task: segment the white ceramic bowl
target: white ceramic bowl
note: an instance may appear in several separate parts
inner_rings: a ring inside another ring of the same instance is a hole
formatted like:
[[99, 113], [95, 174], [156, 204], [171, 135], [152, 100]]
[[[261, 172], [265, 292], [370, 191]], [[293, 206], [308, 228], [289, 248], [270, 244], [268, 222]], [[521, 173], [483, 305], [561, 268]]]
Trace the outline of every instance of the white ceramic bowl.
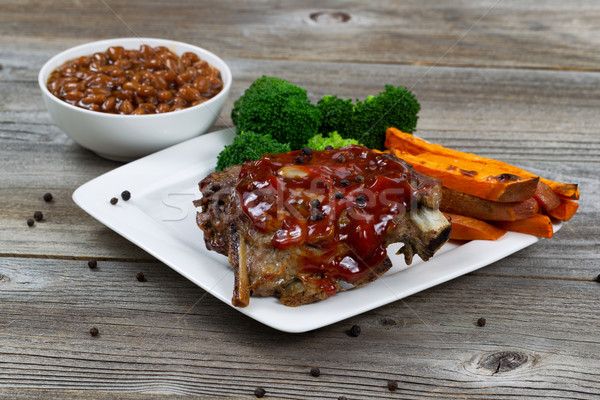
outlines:
[[[205, 133], [218, 117], [228, 96], [232, 81], [231, 71], [223, 60], [214, 54], [202, 48], [177, 41], [149, 38], [119, 38], [87, 43], [64, 51], [48, 60], [39, 72], [38, 81], [47, 108], [56, 124], [77, 143], [105, 158], [120, 161], [130, 161], [199, 135]], [[105, 51], [111, 46], [122, 46], [126, 49], [138, 49], [142, 43], [154, 46], [164, 46], [179, 55], [185, 52], [192, 52], [219, 70], [224, 84], [221, 92], [202, 104], [181, 110], [162, 114], [136, 115], [111, 114], [88, 110], [71, 105], [54, 96], [47, 88], [47, 80], [51, 72], [65, 62], [82, 56]]]

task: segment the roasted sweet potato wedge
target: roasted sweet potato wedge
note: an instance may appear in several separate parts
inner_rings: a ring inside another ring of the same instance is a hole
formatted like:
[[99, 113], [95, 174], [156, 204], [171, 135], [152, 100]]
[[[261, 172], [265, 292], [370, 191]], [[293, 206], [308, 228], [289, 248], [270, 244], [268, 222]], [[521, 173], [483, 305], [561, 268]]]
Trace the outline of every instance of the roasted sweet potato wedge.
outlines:
[[445, 187], [442, 190], [442, 200], [440, 208], [443, 212], [462, 215], [482, 220], [501, 221], [514, 221], [533, 217], [539, 210], [538, 204], [533, 197], [523, 201], [517, 202], [499, 202], [487, 200], [455, 191]]
[[579, 190], [577, 184], [572, 184], [555, 182], [547, 180], [542, 178], [542, 181], [550, 186], [554, 192], [562, 198], [565, 198], [575, 200], [579, 200], [580, 196]]
[[[392, 150], [394, 154], [410, 163], [408, 154], [418, 158], [412, 158], [413, 162], [417, 159], [425, 161], [421, 169], [427, 168], [428, 172], [420, 171], [429, 174], [437, 172], [436, 176], [441, 178], [444, 186], [469, 194], [490, 200], [501, 201], [517, 201], [524, 200], [533, 194], [537, 187], [537, 182], [534, 186], [532, 180], [529, 187], [520, 181], [529, 179], [533, 180], [538, 178], [535, 174], [507, 163], [500, 161], [450, 149], [437, 144], [433, 144], [394, 128], [388, 128], [385, 144], [388, 149]], [[579, 200], [579, 192], [577, 184], [572, 184], [556, 182], [543, 178], [539, 178], [551, 188], [559, 197]], [[479, 180], [488, 178], [493, 182], [500, 176], [514, 179], [513, 183], [503, 190], [501, 185], [489, 195], [482, 195], [481, 188], [474, 191], [470, 187], [480, 186], [473, 183]], [[454, 182], [450, 183], [450, 175], [443, 170], [449, 167], [455, 167]], [[474, 178], [470, 181], [465, 179], [457, 181], [460, 173], [468, 175], [479, 176], [478, 180]], [[460, 188], [456, 183], [463, 184]], [[471, 186], [466, 183], [471, 181]], [[415, 169], [419, 170], [415, 164]], [[530, 194], [527, 190], [531, 190]]]
[[461, 240], [496, 240], [503, 236], [506, 232], [505, 230], [486, 222], [473, 218], [462, 215], [447, 213], [443, 213], [451, 223], [452, 230], [450, 235], [450, 239]]
[[552, 189], [549, 185], [540, 180], [538, 183], [536, 190], [533, 196], [541, 207], [547, 212], [554, 209], [560, 205], [561, 201], [559, 197]]
[[457, 167], [455, 160], [448, 157], [429, 154], [414, 155], [393, 149], [393, 154], [413, 165], [414, 169], [427, 175], [441, 179], [443, 186], [457, 191], [488, 200], [500, 202], [507, 202], [522, 201], [532, 197], [537, 187], [539, 177], [522, 178], [512, 174], [500, 173], [496, 175], [489, 175], [476, 168], [480, 165], [470, 165], [464, 162], [459, 165], [468, 169]]
[[553, 209], [547, 212], [549, 215], [557, 219], [562, 221], [566, 221], [572, 218], [578, 209], [579, 205], [577, 202], [571, 200], [565, 199], [561, 199], [560, 205]]
[[550, 239], [553, 235], [553, 228], [551, 220], [548, 216], [541, 214], [537, 214], [532, 217], [526, 219], [515, 221], [501, 221], [495, 222], [496, 225], [505, 230], [529, 234]]

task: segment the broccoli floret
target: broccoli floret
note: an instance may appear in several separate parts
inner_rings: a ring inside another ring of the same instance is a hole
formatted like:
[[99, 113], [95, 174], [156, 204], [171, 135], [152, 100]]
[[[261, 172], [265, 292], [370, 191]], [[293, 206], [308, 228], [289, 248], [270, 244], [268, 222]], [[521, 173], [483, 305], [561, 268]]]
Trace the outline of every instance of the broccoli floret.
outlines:
[[275, 140], [269, 135], [262, 135], [248, 131], [236, 136], [233, 142], [224, 148], [218, 156], [216, 171], [221, 171], [232, 165], [238, 165], [248, 160], [258, 160], [263, 154], [270, 153], [281, 153], [291, 151], [290, 145], [281, 143]]
[[318, 101], [317, 106], [320, 110], [321, 114], [321, 124], [319, 128], [319, 133], [326, 134], [336, 131], [342, 132], [346, 132], [350, 130], [352, 116], [354, 112], [354, 106], [351, 99], [341, 99], [333, 95], [327, 95]]
[[306, 90], [279, 78], [263, 76], [255, 81], [235, 103], [231, 115], [232, 120], [236, 127], [237, 134], [250, 130], [259, 134], [265, 134], [282, 143], [289, 143], [292, 149], [300, 149], [311, 137], [317, 133], [320, 121], [320, 113], [318, 108], [309, 101]]
[[358, 141], [354, 139], [345, 139], [340, 136], [339, 133], [334, 131], [330, 133], [330, 136], [324, 138], [322, 134], [318, 134], [314, 136], [310, 139], [305, 146], [315, 150], [324, 150], [326, 146], [332, 146], [333, 148], [337, 148], [342, 147], [353, 144], [360, 145]]
[[344, 137], [351, 137], [359, 140], [366, 146], [370, 148], [379, 149], [383, 150], [387, 127], [394, 127], [408, 133], [413, 133], [416, 126], [418, 117], [417, 115], [420, 109], [420, 105], [412, 92], [404, 87], [395, 87], [391, 85], [385, 85], [385, 91], [376, 96], [370, 96], [362, 102], [357, 102], [352, 119], [352, 123], [350, 129], [340, 133]]
[[407, 133], [413, 133], [417, 123], [420, 106], [414, 95], [404, 87], [395, 87], [387, 84], [384, 91], [375, 96], [369, 96], [363, 101], [357, 101], [355, 105], [349, 100], [340, 99], [335, 96], [329, 95], [324, 97], [317, 103], [322, 115], [322, 121], [319, 133], [325, 133], [336, 130], [344, 138], [355, 138], [369, 148], [384, 150], [384, 144], [387, 127], [395, 127]]

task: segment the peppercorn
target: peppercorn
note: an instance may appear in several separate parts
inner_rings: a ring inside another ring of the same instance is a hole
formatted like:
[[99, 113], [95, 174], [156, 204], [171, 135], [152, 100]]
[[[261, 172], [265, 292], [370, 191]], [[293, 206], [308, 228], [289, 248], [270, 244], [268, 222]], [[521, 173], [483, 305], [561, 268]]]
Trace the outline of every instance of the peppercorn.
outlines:
[[314, 377], [319, 377], [320, 375], [320, 369], [317, 367], [313, 367], [312, 369], [311, 367], [310, 374]]
[[323, 149], [326, 150], [334, 150], [333, 146], [329, 145], [328, 145]]
[[349, 186], [350, 184], [349, 180], [347, 179], [343, 179], [340, 181], [340, 185], [343, 187]]
[[110, 199], [110, 204], [115, 205], [118, 203], [118, 199], [115, 197], [114, 197]]
[[336, 192], [335, 195], [335, 199], [339, 200], [344, 198], [344, 195], [340, 192]]
[[364, 181], [364, 177], [362, 175], [359, 175], [355, 176], [355, 181], [359, 183], [363, 183]]
[[316, 198], [311, 201], [311, 206], [314, 208], [319, 208], [321, 206], [321, 202], [317, 199]]
[[140, 282], [145, 282], [146, 280], [145, 275], [144, 277], [143, 271], [142, 273], [141, 271], [136, 273], [136, 279]]
[[353, 337], [357, 337], [360, 335], [361, 331], [361, 329], [359, 325], [353, 325], [349, 331], [349, 335]]
[[387, 385], [388, 389], [391, 391], [395, 391], [398, 387], [398, 382], [395, 380], [388, 380]]
[[348, 399], [347, 397], [342, 395], [343, 396], [339, 396], [338, 399], [339, 400], [348, 400]]
[[94, 327], [90, 328], [89, 332], [91, 336], [96, 337], [94, 336], [98, 336], [99, 332], [98, 328]]
[[97, 264], [98, 264], [96, 259], [90, 259], [88, 262], [88, 266], [90, 269], [94, 269], [97, 268]]
[[324, 214], [320, 211], [319, 210], [315, 210], [311, 216], [312, 220], [316, 221], [320, 221], [324, 219]]
[[121, 197], [124, 201], [128, 201], [131, 197], [131, 193], [127, 190], [126, 190], [121, 193]]
[[477, 320], [477, 325], [480, 327], [484, 327], [486, 323], [486, 319], [482, 317]]
[[336, 158], [336, 162], [340, 163], [344, 163], [346, 160], [344, 156], [342, 155], [341, 155]]
[[53, 199], [53, 197], [51, 193], [45, 193], [43, 196], [44, 201], [47, 202], [51, 202]]
[[296, 164], [303, 164], [305, 161], [304, 157], [301, 156], [297, 156], [295, 160]]
[[32, 227], [34, 224], [35, 223], [33, 219], [29, 218], [28, 220], [27, 218], [27, 225], [30, 227]]
[[356, 197], [356, 201], [359, 206], [363, 206], [366, 205], [367, 199], [367, 197], [363, 194], [361, 194]]
[[33, 215], [33, 218], [37, 221], [41, 221], [43, 218], [43, 213], [40, 211], [35, 211]]
[[254, 392], [254, 393], [257, 398], [261, 398], [266, 394], [266, 390], [265, 389], [261, 387], [257, 387]]
[[312, 149], [307, 147], [306, 147], [304, 148], [303, 148], [301, 152], [302, 152], [303, 155], [308, 157], [312, 155]]

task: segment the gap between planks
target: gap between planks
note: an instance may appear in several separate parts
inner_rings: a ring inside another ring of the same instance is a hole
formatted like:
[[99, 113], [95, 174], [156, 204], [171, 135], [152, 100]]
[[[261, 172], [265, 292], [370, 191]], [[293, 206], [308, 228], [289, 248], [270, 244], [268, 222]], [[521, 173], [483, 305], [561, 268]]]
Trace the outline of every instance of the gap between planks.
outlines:
[[262, 61], [282, 61], [320, 63], [325, 62], [329, 63], [346, 64], [383, 65], [407, 66], [428, 67], [469, 68], [470, 69], [490, 69], [539, 71], [587, 72], [600, 72], [600, 68], [584, 67], [558, 66], [544, 65], [546, 66], [508, 65], [494, 65], [459, 63], [454, 63], [426, 61], [417, 61], [413, 62], [375, 59], [370, 60], [360, 59], [329, 59], [325, 60], [316, 58], [287, 57], [269, 55], [268, 57], [245, 55], [238, 58], [242, 59]]
[[143, 263], [153, 263], [158, 264], [163, 263], [159, 260], [154, 258], [137, 258], [117, 257], [99, 256], [101, 257], [91, 256], [73, 256], [63, 255], [41, 254], [17, 253], [4, 253], [0, 252], [0, 259], [3, 258], [45, 259], [62, 260], [88, 261], [92, 259], [99, 261], [120, 262]]
[[506, 277], [522, 279], [531, 279], [550, 280], [565, 281], [588, 282], [596, 282], [598, 278], [584, 278], [568, 277], [546, 276], [537, 276], [535, 275], [531, 276], [521, 275], [506, 275], [489, 273], [481, 272], [472, 272], [466, 275], [484, 277], [505, 278]]

